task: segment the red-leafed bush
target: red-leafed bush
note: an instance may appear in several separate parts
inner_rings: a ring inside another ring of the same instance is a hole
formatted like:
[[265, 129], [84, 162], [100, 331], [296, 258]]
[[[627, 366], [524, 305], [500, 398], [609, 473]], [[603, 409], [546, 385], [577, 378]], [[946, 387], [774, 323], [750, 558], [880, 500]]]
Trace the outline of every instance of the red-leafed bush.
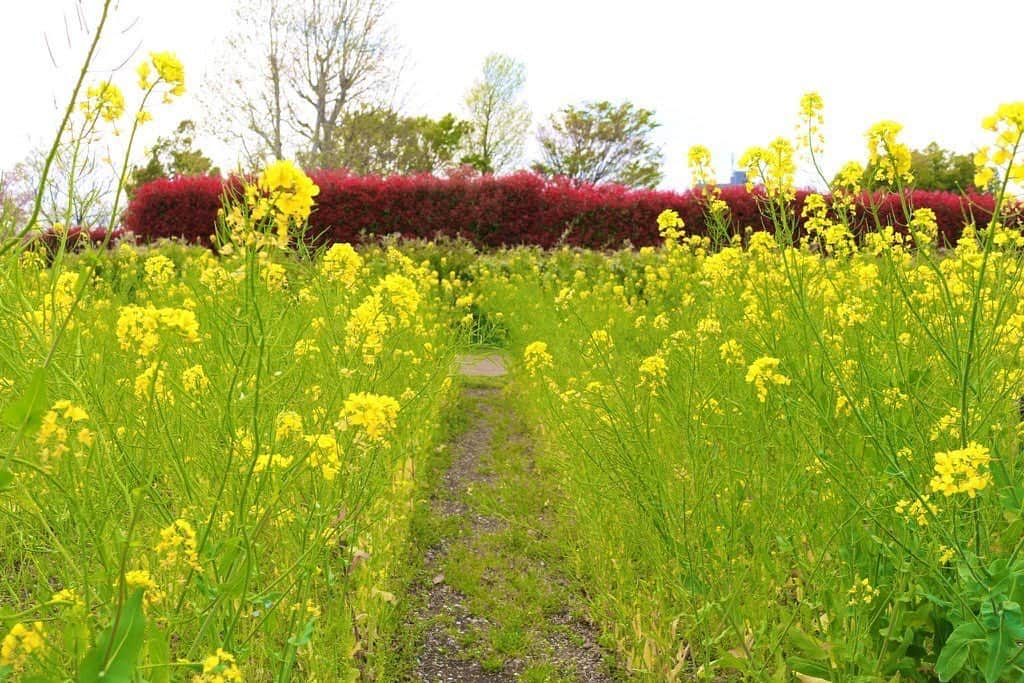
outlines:
[[[654, 245], [659, 242], [656, 219], [663, 209], [675, 209], [684, 220], [689, 234], [705, 234], [704, 206], [699, 194], [633, 189], [612, 185], [575, 185], [565, 180], [550, 180], [527, 172], [500, 177], [493, 176], [440, 178], [430, 176], [356, 177], [341, 171], [317, 171], [310, 174], [321, 189], [310, 222], [312, 236], [321, 242], [349, 242], [396, 233], [409, 237], [430, 239], [439, 236], [459, 236], [485, 247], [526, 244], [550, 247], [560, 243], [593, 248]], [[209, 177], [189, 177], [151, 182], [139, 188], [126, 213], [124, 227], [142, 240], [177, 236], [206, 245], [213, 231], [225, 181]], [[979, 226], [987, 223], [995, 201], [989, 195], [962, 196], [944, 192], [916, 191], [905, 197], [914, 208], [930, 207], [936, 214], [942, 237], [953, 242], [971, 214]], [[769, 228], [761, 213], [762, 194], [739, 186], [721, 187], [721, 197], [730, 207], [735, 230]], [[904, 220], [898, 195], [873, 197], [883, 223], [903, 227]], [[873, 228], [873, 221], [862, 208], [859, 230]], [[792, 208], [797, 217], [808, 192], [799, 192]]]
[[74, 226], [63, 232], [56, 231], [52, 228], [28, 235], [27, 241], [34, 244], [39, 244], [43, 246], [48, 254], [52, 255], [57, 253], [62, 243], [67, 251], [71, 252], [80, 250], [90, 246], [97, 247], [106, 243], [108, 247], [112, 246], [124, 237], [125, 231], [121, 228], [114, 229], [108, 238], [106, 228], [95, 228], [89, 229], [79, 226]]
[[123, 223], [124, 228], [142, 240], [153, 240], [161, 238], [181, 237], [189, 241], [208, 245], [215, 230], [217, 212], [221, 205], [225, 181], [217, 176], [190, 176], [170, 179], [162, 178], [146, 183], [139, 187], [127, 208]]

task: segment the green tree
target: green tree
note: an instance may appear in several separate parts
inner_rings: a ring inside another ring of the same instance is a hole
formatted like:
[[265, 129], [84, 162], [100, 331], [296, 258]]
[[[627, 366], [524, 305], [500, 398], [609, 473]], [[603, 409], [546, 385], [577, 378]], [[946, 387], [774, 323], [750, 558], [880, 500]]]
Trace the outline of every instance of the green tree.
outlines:
[[521, 99], [521, 93], [525, 83], [525, 65], [512, 58], [501, 54], [492, 54], [486, 57], [481, 78], [475, 82], [466, 94], [464, 102], [472, 129], [466, 140], [464, 160], [482, 173], [510, 171], [520, 162], [532, 117], [529, 108]]
[[131, 194], [144, 183], [160, 178], [203, 174], [219, 175], [220, 173], [209, 158], [204, 155], [201, 150], [193, 149], [195, 129], [195, 124], [190, 120], [183, 120], [169, 137], [159, 137], [149, 151], [149, 157], [145, 165], [133, 167], [126, 190]]
[[[975, 169], [972, 154], [959, 154], [942, 148], [935, 142], [931, 142], [924, 149], [911, 149], [911, 170], [914, 180], [914, 187], [920, 189], [960, 192], [972, 189]], [[865, 169], [865, 183], [869, 182], [876, 170], [870, 165]]]
[[[457, 163], [456, 154], [471, 127], [468, 122], [460, 121], [449, 113], [436, 120], [424, 116], [414, 117], [404, 116], [391, 109], [365, 106], [345, 114], [336, 131], [337, 138], [331, 142], [337, 164], [359, 175], [403, 175], [439, 172]], [[300, 155], [302, 162], [313, 161], [305, 159]]]
[[661, 169], [662, 153], [651, 139], [651, 135], [658, 126], [654, 119], [654, 111], [634, 107], [629, 101], [616, 105], [606, 101], [584, 103], [579, 106], [569, 105], [550, 117], [548, 125], [540, 130], [538, 137], [541, 146], [542, 158], [533, 165], [533, 170], [548, 176], [559, 176], [586, 183], [614, 182], [632, 187], [655, 187], [663, 177]]

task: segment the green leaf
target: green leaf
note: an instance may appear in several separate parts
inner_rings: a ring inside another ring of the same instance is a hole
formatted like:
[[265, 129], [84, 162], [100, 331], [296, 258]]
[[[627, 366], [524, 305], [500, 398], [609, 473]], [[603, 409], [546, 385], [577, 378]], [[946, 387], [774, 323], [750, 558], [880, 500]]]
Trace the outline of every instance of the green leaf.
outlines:
[[829, 655], [825, 647], [821, 642], [805, 633], [795, 626], [789, 633], [789, 638], [790, 644], [806, 658], [819, 661], [828, 659]]
[[315, 629], [315, 625], [316, 619], [314, 618], [305, 623], [301, 632], [288, 640], [288, 643], [296, 647], [301, 647], [306, 645], [310, 642]]
[[13, 472], [10, 469], [4, 468], [0, 470], [0, 492], [1, 492], [7, 489], [13, 481], [15, 476]]
[[140, 588], [135, 591], [123, 605], [119, 620], [106, 632], [101, 636], [95, 647], [86, 654], [79, 669], [78, 683], [131, 683], [137, 661], [143, 645], [145, 630], [145, 619], [142, 603], [144, 590]]
[[979, 626], [973, 623], [966, 623], [960, 625], [953, 631], [939, 655], [935, 665], [935, 671], [944, 683], [952, 679], [964, 666], [970, 653], [969, 645], [973, 642], [981, 640], [984, 634]]
[[170, 666], [171, 661], [170, 644], [166, 628], [152, 628], [146, 642], [147, 662], [151, 667], [149, 671], [149, 683], [170, 683]]
[[48, 406], [46, 391], [46, 372], [44, 368], [39, 368], [34, 372], [27, 388], [20, 398], [8, 405], [0, 414], [0, 422], [14, 430], [23, 430], [27, 434], [34, 434], [41, 425], [43, 416]]

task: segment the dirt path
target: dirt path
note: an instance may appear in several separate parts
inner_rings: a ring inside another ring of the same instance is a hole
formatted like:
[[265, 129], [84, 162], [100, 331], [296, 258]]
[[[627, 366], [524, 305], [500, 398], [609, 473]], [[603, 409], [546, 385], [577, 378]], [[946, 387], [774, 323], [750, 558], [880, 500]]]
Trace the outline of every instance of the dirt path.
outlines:
[[407, 632], [419, 634], [415, 668], [407, 680], [432, 681], [613, 681], [595, 634], [566, 576], [559, 569], [562, 562], [552, 536], [554, 523], [547, 496], [553, 488], [552, 473], [538, 470], [529, 434], [502, 391], [504, 370], [500, 356], [461, 358], [460, 370], [467, 378], [461, 404], [466, 420], [465, 428], [451, 446], [451, 463], [431, 497], [424, 568], [411, 596], [416, 603]]

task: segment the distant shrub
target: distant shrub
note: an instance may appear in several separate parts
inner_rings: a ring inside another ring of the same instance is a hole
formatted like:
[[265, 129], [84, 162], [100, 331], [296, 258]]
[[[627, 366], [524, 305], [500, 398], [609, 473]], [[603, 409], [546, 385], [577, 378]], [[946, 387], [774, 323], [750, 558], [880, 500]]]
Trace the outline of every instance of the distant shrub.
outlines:
[[[310, 174], [321, 189], [310, 222], [312, 239], [322, 243], [353, 242], [396, 233], [408, 238], [462, 237], [481, 248], [527, 244], [548, 248], [561, 244], [593, 248], [613, 248], [628, 244], [643, 246], [659, 244], [656, 217], [665, 208], [675, 209], [685, 221], [687, 234], [706, 234], [704, 207], [699, 193], [631, 189], [616, 185], [580, 185], [559, 179], [551, 180], [526, 172], [505, 176], [439, 178], [429, 175], [380, 177], [357, 177], [342, 171], [317, 171]], [[216, 178], [199, 176], [157, 180], [141, 186], [125, 212], [124, 227], [142, 241], [177, 236], [196, 243], [209, 244], [226, 181]], [[991, 195], [962, 196], [949, 192], [913, 191], [905, 197], [914, 208], [929, 207], [935, 212], [943, 239], [955, 242], [968, 216], [983, 226], [989, 219], [994, 203]], [[743, 186], [721, 187], [721, 197], [729, 206], [735, 232], [766, 227], [758, 204], [763, 198], [758, 188], [749, 193]], [[875, 196], [881, 222], [902, 228], [904, 220], [899, 195]], [[873, 221], [861, 208], [856, 228], [860, 231], [873, 228]], [[793, 209], [798, 216], [807, 191], [798, 192]]]

